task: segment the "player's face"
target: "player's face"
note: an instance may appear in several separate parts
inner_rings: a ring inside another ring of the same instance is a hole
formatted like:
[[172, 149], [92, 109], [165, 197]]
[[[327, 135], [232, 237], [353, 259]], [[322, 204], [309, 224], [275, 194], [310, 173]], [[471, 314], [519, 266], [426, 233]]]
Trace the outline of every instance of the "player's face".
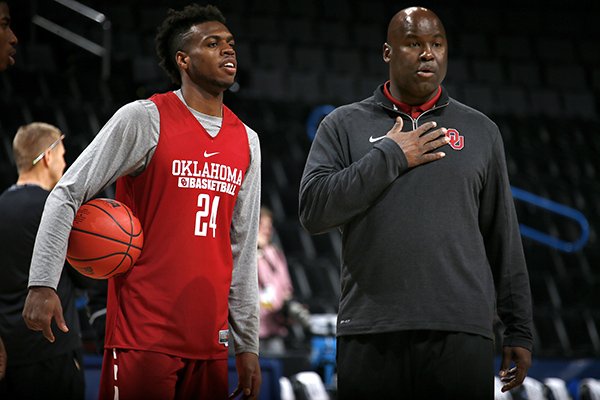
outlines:
[[436, 16], [427, 10], [418, 10], [408, 14], [393, 33], [389, 43], [385, 43], [383, 54], [385, 62], [389, 64], [391, 87], [393, 95], [403, 102], [413, 105], [422, 104], [432, 97], [445, 77], [447, 69], [447, 41], [444, 27]]
[[3, 71], [16, 62], [14, 58], [16, 51], [14, 47], [17, 43], [17, 39], [10, 26], [10, 15], [8, 5], [5, 3], [0, 2], [0, 71]]
[[237, 70], [237, 63], [233, 36], [225, 25], [215, 21], [210, 21], [193, 26], [190, 30], [188, 39], [178, 61], [183, 74], [187, 74], [193, 83], [210, 92], [221, 93], [233, 84]]

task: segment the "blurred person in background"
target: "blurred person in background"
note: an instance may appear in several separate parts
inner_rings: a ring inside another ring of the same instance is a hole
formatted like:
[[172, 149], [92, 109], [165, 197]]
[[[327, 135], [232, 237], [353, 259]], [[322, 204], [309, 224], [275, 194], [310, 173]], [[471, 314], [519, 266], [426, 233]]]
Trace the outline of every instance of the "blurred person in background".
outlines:
[[5, 381], [0, 385], [0, 398], [17, 399], [83, 399], [85, 389], [82, 359], [83, 353], [78, 315], [75, 303], [75, 286], [85, 287], [85, 278], [70, 267], [63, 269], [56, 291], [60, 298], [64, 316], [70, 328], [68, 332], [58, 332], [53, 343], [48, 342], [45, 338], [27, 328], [21, 315], [28, 292], [29, 269], [31, 262], [34, 244], [46, 199], [63, 174], [66, 164], [64, 158], [65, 150], [62, 142], [64, 135], [54, 126], [44, 123], [31, 123], [20, 128], [13, 139], [13, 152], [18, 171], [18, 181], [0, 195], [0, 252], [2, 259], [0, 266], [0, 334], [4, 341], [8, 358]]
[[266, 207], [261, 207], [258, 240], [258, 272], [260, 307], [260, 344], [261, 352], [272, 355], [283, 354], [286, 348], [285, 340], [289, 333], [288, 329], [291, 324], [300, 323], [305, 329], [309, 329], [310, 315], [307, 308], [295, 300], [293, 294], [293, 288], [289, 273], [287, 261], [282, 249], [273, 242], [275, 231], [272, 212]]
[[[0, 0], [0, 72], [1, 72], [7, 69], [9, 65], [13, 65], [15, 62], [14, 57], [16, 53], [15, 47], [18, 42], [18, 40], [11, 28], [11, 20], [8, 2]], [[0, 336], [0, 381], [5, 377], [7, 359], [6, 350], [2, 339]]]
[[0, 0], [0, 72], [15, 64], [16, 47], [18, 40], [11, 28], [11, 18], [8, 4], [6, 1]]

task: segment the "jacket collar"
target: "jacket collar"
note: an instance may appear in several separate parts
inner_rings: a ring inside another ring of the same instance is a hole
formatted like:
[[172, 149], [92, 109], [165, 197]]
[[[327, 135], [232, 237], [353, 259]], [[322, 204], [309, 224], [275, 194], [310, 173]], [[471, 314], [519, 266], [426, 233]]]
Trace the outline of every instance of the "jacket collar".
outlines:
[[[385, 96], [384, 91], [384, 84], [379, 85], [374, 92], [374, 99], [377, 104], [386, 109], [398, 113], [402, 113], [402, 111], [398, 109], [398, 107], [394, 105], [392, 101]], [[448, 94], [443, 86], [440, 87], [442, 91], [440, 97], [435, 105], [431, 110], [441, 107], [446, 106], [449, 102], [450, 98], [449, 98]]]

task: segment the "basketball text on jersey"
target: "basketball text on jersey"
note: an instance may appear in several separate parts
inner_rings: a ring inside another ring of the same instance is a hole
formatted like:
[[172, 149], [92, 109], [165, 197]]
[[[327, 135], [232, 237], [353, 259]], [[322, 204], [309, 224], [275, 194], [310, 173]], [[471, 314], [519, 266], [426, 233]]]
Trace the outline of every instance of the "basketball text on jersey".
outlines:
[[177, 186], [181, 188], [203, 189], [211, 191], [225, 193], [235, 197], [236, 189], [242, 184], [244, 171], [222, 164], [210, 162], [200, 162], [196, 160], [173, 160], [172, 165], [172, 175], [178, 178]]

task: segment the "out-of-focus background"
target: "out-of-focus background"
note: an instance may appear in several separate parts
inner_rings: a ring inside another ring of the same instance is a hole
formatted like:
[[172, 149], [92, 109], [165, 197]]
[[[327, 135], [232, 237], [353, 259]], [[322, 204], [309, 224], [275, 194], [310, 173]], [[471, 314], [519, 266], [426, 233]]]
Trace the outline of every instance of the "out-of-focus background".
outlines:
[[[423, 2], [419, 3], [435, 11], [446, 26], [450, 50], [448, 73], [444, 85], [451, 96], [489, 115], [502, 131], [529, 270], [534, 303], [535, 347], [529, 387], [549, 399], [554, 386], [565, 387], [572, 398], [585, 398], [592, 393], [590, 378], [600, 378], [600, 247], [598, 241], [600, 214], [600, 59], [598, 12], [591, 1], [554, 6], [540, 2]], [[278, 241], [286, 254], [296, 296], [313, 314], [313, 335], [296, 328], [291, 331], [286, 354], [263, 360], [265, 383], [262, 398], [303, 398], [302, 381], [296, 374], [302, 371], [316, 372], [329, 396], [335, 397], [335, 351], [333, 335], [339, 288], [340, 238], [338, 231], [311, 237], [297, 222], [298, 185], [312, 136], [321, 117], [333, 107], [368, 97], [388, 76], [381, 55], [387, 24], [394, 12], [413, 4], [383, 0], [233, 0], [212, 2], [222, 10], [234, 35], [239, 66], [237, 84], [226, 93], [225, 103], [260, 135], [263, 158], [263, 204], [271, 208]], [[66, 134], [67, 162], [71, 163], [115, 111], [127, 102], [171, 89], [168, 78], [158, 66], [154, 50], [154, 35], [168, 8], [182, 8], [184, 1], [9, 0], [14, 30], [20, 39], [16, 66], [0, 76], [0, 187], [2, 191], [17, 179], [11, 152], [12, 140], [19, 125], [34, 121], [52, 122]], [[98, 374], [98, 359], [89, 351], [86, 367], [90, 388]], [[280, 384], [279, 377], [288, 378], [288, 384]]]

